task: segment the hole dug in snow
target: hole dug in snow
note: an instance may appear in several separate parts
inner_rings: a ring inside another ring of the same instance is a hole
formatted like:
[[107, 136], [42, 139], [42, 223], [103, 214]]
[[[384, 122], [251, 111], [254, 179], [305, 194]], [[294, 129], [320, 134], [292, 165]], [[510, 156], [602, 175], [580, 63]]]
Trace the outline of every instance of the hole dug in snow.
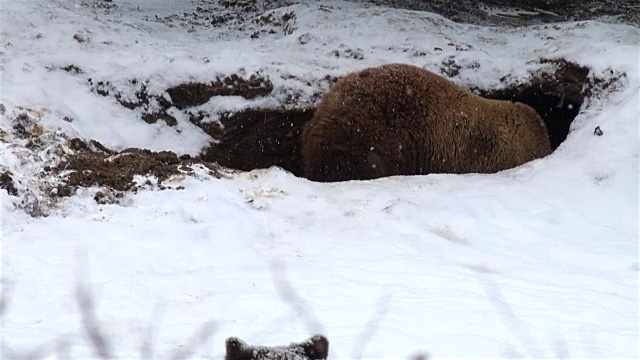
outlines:
[[[313, 118], [316, 109], [311, 106], [302, 106], [292, 109], [249, 109], [229, 114], [221, 114], [220, 123], [202, 121], [198, 116], [207, 116], [207, 114], [191, 114], [190, 120], [216, 140], [196, 158], [181, 157], [169, 152], [155, 152], [139, 149], [128, 149], [118, 153], [105, 148], [95, 141], [86, 143], [78, 139], [71, 140], [69, 145], [74, 154], [67, 157], [53, 172], [64, 173], [62, 182], [52, 193], [57, 196], [68, 196], [73, 194], [76, 188], [96, 185], [112, 189], [117, 192], [138, 190], [133, 176], [154, 176], [160, 182], [183, 171], [188, 171], [195, 163], [203, 163], [217, 176], [221, 176], [215, 163], [228, 168], [243, 171], [248, 171], [278, 166], [299, 177], [303, 177], [300, 136], [304, 125]], [[615, 88], [624, 74], [607, 73], [600, 77], [590, 76], [590, 69], [562, 60], [542, 60], [543, 69], [535, 73], [526, 81], [515, 82], [506, 77], [500, 80], [505, 84], [503, 88], [495, 90], [472, 88], [468, 90], [487, 98], [516, 101], [528, 104], [540, 114], [546, 124], [553, 151], [567, 138], [572, 121], [578, 114], [586, 99], [603, 94]], [[181, 92], [185, 101], [183, 105], [185, 111], [213, 96], [226, 96], [218, 93], [202, 95], [202, 89], [185, 86], [171, 90]], [[22, 126], [15, 131], [21, 134], [28, 126]], [[264, 94], [254, 94], [260, 97], [273, 90], [267, 87]], [[245, 88], [230, 86], [233, 91]], [[147, 98], [142, 95], [141, 103]], [[263, 87], [259, 83], [254, 88]], [[121, 169], [114, 173], [113, 168]]]

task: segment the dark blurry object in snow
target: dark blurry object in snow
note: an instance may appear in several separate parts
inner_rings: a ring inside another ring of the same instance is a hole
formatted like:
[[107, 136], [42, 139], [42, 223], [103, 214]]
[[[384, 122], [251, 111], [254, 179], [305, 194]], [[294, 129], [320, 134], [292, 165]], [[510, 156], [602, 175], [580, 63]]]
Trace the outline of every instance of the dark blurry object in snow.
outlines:
[[5, 171], [1, 173], [0, 174], [0, 189], [5, 189], [9, 195], [16, 196], [18, 195], [18, 191], [13, 181], [12, 175], [10, 171]]
[[121, 192], [116, 191], [107, 187], [104, 187], [97, 191], [94, 196], [94, 200], [99, 204], [103, 205], [110, 204], [117, 204], [119, 199], [123, 198], [124, 194]]
[[286, 346], [258, 346], [250, 345], [236, 337], [231, 337], [226, 340], [226, 349], [225, 360], [322, 360], [328, 358], [328, 353], [329, 343], [327, 338], [321, 335], [316, 335], [306, 340], [298, 343], [292, 343]]
[[601, 130], [600, 126], [596, 126], [594, 130], [594, 134], [598, 136], [602, 136], [603, 134], [602, 130]]
[[75, 33], [77, 34], [73, 35], [73, 39], [80, 43], [84, 43], [88, 41], [89, 39], [87, 35], [79, 33]]

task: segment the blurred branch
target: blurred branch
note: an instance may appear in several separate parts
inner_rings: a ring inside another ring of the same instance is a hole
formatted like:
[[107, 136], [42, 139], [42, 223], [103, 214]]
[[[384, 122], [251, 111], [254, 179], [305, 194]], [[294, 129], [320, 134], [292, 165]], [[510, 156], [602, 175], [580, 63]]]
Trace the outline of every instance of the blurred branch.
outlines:
[[544, 358], [543, 354], [540, 353], [538, 344], [536, 342], [529, 332], [527, 326], [515, 313], [513, 309], [506, 300], [503, 295], [499, 286], [493, 281], [487, 277], [481, 275], [479, 278], [481, 284], [486, 294], [498, 311], [498, 313], [506, 327], [518, 338], [529, 354], [530, 357], [535, 358]]
[[391, 296], [387, 294], [388, 295], [382, 295], [377, 302], [372, 315], [369, 321], [365, 325], [362, 332], [358, 336], [352, 348], [352, 359], [357, 360], [361, 359], [364, 353], [364, 351], [367, 345], [371, 340], [377, 331], [383, 319], [389, 311], [389, 305], [391, 301]]
[[205, 342], [211, 338], [215, 331], [216, 325], [215, 321], [208, 321], [200, 326], [200, 328], [193, 333], [189, 338], [184, 346], [175, 351], [168, 359], [175, 360], [184, 360], [188, 359], [194, 355], [196, 349], [202, 346]]
[[282, 300], [292, 308], [299, 318], [300, 317], [306, 326], [310, 334], [324, 334], [326, 335], [324, 327], [313, 312], [309, 303], [300, 296], [298, 294], [293, 288], [287, 278], [286, 273], [286, 265], [282, 262], [273, 262], [271, 265], [271, 272], [276, 291]]
[[140, 349], [140, 359], [150, 360], [154, 358], [154, 343], [158, 332], [159, 326], [155, 321], [161, 319], [160, 312], [161, 308], [157, 303], [153, 310], [148, 323], [144, 331], [143, 337]]
[[89, 291], [85, 287], [83, 283], [79, 281], [76, 288], [76, 300], [79, 306], [82, 323], [85, 334], [93, 347], [96, 356], [102, 359], [111, 359], [110, 346], [108, 341], [104, 335], [101, 332], [97, 317], [95, 313], [95, 305], [92, 297]]
[[83, 328], [88, 340], [93, 347], [95, 356], [101, 359], [112, 359], [110, 345], [108, 341], [101, 331], [95, 311], [95, 306], [91, 292], [87, 288], [82, 278], [89, 278], [88, 267], [86, 261], [86, 252], [76, 252], [77, 270], [77, 278], [75, 293], [80, 312]]
[[9, 303], [9, 299], [14, 286], [14, 284], [5, 279], [7, 278], [2, 278], [0, 283], [2, 284], [2, 290], [0, 294], [0, 317], [3, 317], [7, 310]]

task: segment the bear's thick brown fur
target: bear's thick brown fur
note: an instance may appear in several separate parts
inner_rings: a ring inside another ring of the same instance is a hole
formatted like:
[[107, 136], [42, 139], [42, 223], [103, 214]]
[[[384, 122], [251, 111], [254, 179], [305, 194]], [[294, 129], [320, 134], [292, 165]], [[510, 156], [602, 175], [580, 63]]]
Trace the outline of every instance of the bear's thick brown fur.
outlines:
[[306, 124], [301, 137], [305, 178], [316, 181], [364, 180], [396, 175], [415, 175], [433, 173], [492, 173], [514, 167], [552, 153], [545, 124], [535, 110], [525, 104], [483, 98], [468, 92], [461, 87], [434, 73], [416, 66], [401, 64], [388, 64], [351, 73], [339, 80], [324, 96], [311, 121]]
[[225, 360], [323, 360], [327, 358], [329, 345], [328, 339], [324, 336], [320, 335], [315, 335], [302, 342], [294, 343], [284, 346], [260, 346], [250, 345], [236, 337], [231, 337], [227, 339], [225, 343], [226, 347]]

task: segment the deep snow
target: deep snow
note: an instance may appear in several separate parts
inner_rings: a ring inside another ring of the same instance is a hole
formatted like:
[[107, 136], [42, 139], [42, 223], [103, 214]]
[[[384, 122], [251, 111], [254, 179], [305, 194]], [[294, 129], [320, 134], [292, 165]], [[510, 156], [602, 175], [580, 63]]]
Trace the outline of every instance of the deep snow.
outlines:
[[[205, 175], [181, 180], [182, 191], [145, 191], [129, 196], [122, 205], [99, 205], [92, 199], [96, 189], [86, 189], [54, 206], [49, 217], [31, 218], [15, 205], [20, 201], [1, 190], [2, 289], [11, 296], [2, 323], [2, 355], [7, 358], [41, 348], [44, 355], [84, 359], [94, 356], [81, 329], [74, 289], [78, 277], [91, 288], [102, 330], [119, 358], [137, 358], [149, 322], [157, 329], [153, 352], [161, 358], [180, 348], [197, 328], [210, 319], [216, 322], [215, 334], [194, 353], [195, 358], [221, 358], [226, 336], [238, 336], [253, 344], [286, 344], [320, 331], [329, 337], [331, 359], [350, 358], [363, 329], [373, 331], [362, 358], [406, 358], [422, 350], [437, 358], [553, 357], [590, 358], [638, 358], [638, 181], [640, 98], [638, 45], [640, 30], [631, 26], [585, 22], [507, 29], [457, 24], [435, 14], [369, 7], [355, 2], [307, 2], [274, 11], [280, 14], [295, 11], [294, 32], [249, 39], [252, 29], [199, 27], [195, 32], [153, 20], [155, 15], [180, 14], [197, 2], [151, 1], [117, 1], [118, 8], [108, 11], [94, 6], [98, 1], [48, 1], [18, 0], [2, 3], [0, 35], [0, 101], [7, 109], [0, 126], [8, 134], [17, 105], [41, 111], [36, 118], [47, 131], [98, 140], [113, 148], [138, 147], [195, 154], [211, 140], [198, 128], [180, 117], [177, 128], [141, 122], [139, 114], [89, 90], [85, 78], [108, 80], [125, 91], [131, 78], [146, 79], [155, 93], [190, 79], [208, 80], [219, 74], [262, 72], [273, 80], [276, 96], [263, 100], [214, 99], [202, 107], [212, 111], [277, 104], [291, 90], [311, 99], [320, 78], [388, 62], [412, 63], [439, 72], [441, 63], [451, 55], [462, 68], [455, 82], [493, 89], [506, 74], [513, 81], [525, 79], [541, 57], [562, 57], [590, 67], [595, 75], [611, 70], [627, 73], [617, 91], [589, 99], [575, 120], [569, 138], [550, 156], [508, 171], [489, 175], [431, 175], [334, 184], [312, 183], [275, 168], [231, 175], [231, 179], [212, 179]], [[13, 171], [22, 194], [29, 188], [38, 197], [36, 172], [55, 156], [47, 153], [27, 154], [23, 141], [6, 134], [0, 144], [0, 165]], [[302, 319], [279, 293], [273, 265], [286, 263], [286, 279], [306, 304]], [[86, 77], [48, 69], [71, 64], [81, 67]], [[364, 55], [360, 60], [330, 54], [347, 48]], [[81, 44], [72, 37], [84, 33], [90, 40]], [[605, 135], [593, 136], [596, 125]]]

